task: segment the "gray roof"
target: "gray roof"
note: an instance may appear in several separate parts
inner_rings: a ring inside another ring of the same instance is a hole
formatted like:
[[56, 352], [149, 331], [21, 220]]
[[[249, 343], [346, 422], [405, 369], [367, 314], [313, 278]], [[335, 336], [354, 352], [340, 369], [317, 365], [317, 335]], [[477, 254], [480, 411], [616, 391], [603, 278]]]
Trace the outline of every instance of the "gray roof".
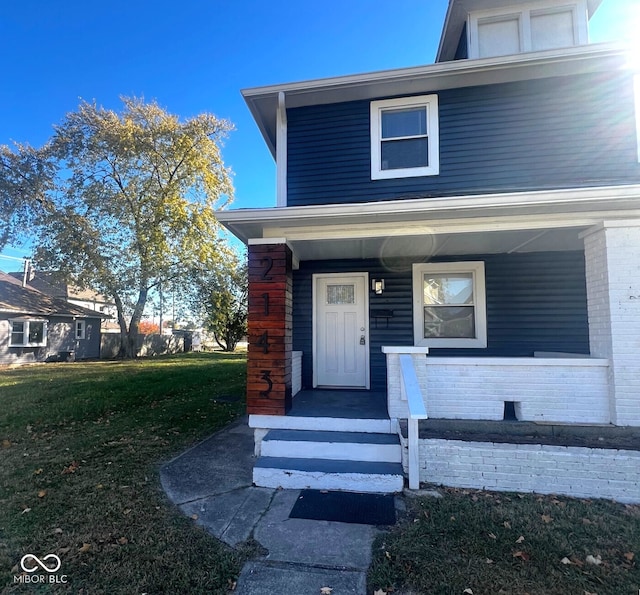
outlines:
[[108, 315], [75, 305], [65, 300], [48, 295], [29, 287], [23, 287], [20, 281], [8, 274], [0, 272], [0, 312], [18, 315], [61, 316], [68, 316], [80, 318], [111, 318]]

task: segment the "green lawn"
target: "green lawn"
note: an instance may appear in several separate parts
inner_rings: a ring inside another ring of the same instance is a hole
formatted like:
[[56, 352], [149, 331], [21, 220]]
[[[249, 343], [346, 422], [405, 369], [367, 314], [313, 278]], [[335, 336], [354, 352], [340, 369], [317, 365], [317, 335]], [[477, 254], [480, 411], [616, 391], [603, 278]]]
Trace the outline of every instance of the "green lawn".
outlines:
[[57, 589], [61, 592], [88, 593], [224, 593], [238, 576], [244, 554], [225, 547], [180, 514], [161, 491], [158, 471], [160, 464], [230, 422], [244, 411], [245, 355], [196, 353], [134, 361], [36, 365], [0, 371], [0, 592], [34, 592], [34, 588], [13, 584], [21, 557], [28, 552], [40, 556], [57, 553], [70, 583]]
[[580, 500], [560, 497], [445, 489], [443, 498], [423, 498], [411, 501], [406, 516], [391, 532], [380, 537], [374, 547], [374, 560], [369, 573], [370, 592], [407, 593], [438, 595], [466, 594], [481, 595], [589, 595], [638, 595], [640, 588], [640, 506], [629, 506], [601, 500]]
[[[245, 356], [208, 353], [122, 362], [102, 362], [40, 365], [0, 370], [0, 592], [12, 593], [56, 591], [91, 594], [226, 593], [233, 584], [245, 559], [252, 554], [250, 547], [236, 552], [206, 534], [168, 502], [160, 487], [158, 469], [160, 465], [244, 412]], [[432, 594], [515, 595], [586, 595], [637, 595], [640, 587], [640, 507], [597, 501], [448, 489], [442, 499], [410, 500], [406, 518], [377, 541], [369, 577], [370, 592]], [[57, 587], [37, 588], [13, 584], [21, 557], [28, 552], [40, 556], [57, 553], [70, 583]]]

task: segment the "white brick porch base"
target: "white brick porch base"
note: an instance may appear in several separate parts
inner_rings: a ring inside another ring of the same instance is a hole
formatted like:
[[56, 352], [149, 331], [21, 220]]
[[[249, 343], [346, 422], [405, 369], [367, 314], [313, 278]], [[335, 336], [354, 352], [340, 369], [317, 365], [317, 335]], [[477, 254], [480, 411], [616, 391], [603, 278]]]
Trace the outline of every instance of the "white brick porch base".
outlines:
[[[438, 439], [421, 439], [419, 443], [420, 463], [420, 481], [453, 487], [565, 495], [584, 498], [605, 498], [627, 503], [640, 503], [640, 452], [636, 451], [543, 445], [472, 442]], [[403, 468], [407, 471], [407, 439], [401, 438], [403, 449]]]

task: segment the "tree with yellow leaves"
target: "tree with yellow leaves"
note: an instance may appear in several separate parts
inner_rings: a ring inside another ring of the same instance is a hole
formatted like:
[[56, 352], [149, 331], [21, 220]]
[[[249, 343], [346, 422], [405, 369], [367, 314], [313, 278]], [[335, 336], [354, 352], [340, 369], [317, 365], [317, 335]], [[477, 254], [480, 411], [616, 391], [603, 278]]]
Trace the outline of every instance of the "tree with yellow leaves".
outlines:
[[124, 98], [121, 112], [104, 109], [94, 103], [82, 102], [77, 111], [68, 114], [51, 139], [40, 151], [40, 159], [56, 172], [41, 213], [35, 260], [40, 267], [60, 272], [77, 285], [94, 289], [112, 297], [117, 307], [122, 357], [135, 357], [138, 330], [149, 292], [162, 283], [189, 277], [190, 271], [215, 266], [227, 250], [221, 239], [214, 212], [232, 199], [231, 172], [223, 163], [220, 149], [222, 140], [232, 128], [231, 124], [210, 114], [202, 114], [183, 121], [163, 109], [155, 102], [148, 103], [136, 98]]

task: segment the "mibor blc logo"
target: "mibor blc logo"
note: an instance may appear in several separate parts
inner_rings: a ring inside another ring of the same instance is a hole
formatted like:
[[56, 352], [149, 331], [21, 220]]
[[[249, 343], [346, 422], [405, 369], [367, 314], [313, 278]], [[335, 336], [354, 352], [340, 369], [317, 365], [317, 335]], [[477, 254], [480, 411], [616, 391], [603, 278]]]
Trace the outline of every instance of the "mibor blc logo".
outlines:
[[23, 556], [20, 562], [20, 568], [27, 574], [22, 574], [18, 576], [14, 576], [14, 583], [22, 583], [24, 584], [31, 583], [56, 584], [67, 583], [67, 575], [53, 574], [58, 572], [61, 567], [61, 559], [55, 554], [48, 554], [41, 559], [30, 553]]

